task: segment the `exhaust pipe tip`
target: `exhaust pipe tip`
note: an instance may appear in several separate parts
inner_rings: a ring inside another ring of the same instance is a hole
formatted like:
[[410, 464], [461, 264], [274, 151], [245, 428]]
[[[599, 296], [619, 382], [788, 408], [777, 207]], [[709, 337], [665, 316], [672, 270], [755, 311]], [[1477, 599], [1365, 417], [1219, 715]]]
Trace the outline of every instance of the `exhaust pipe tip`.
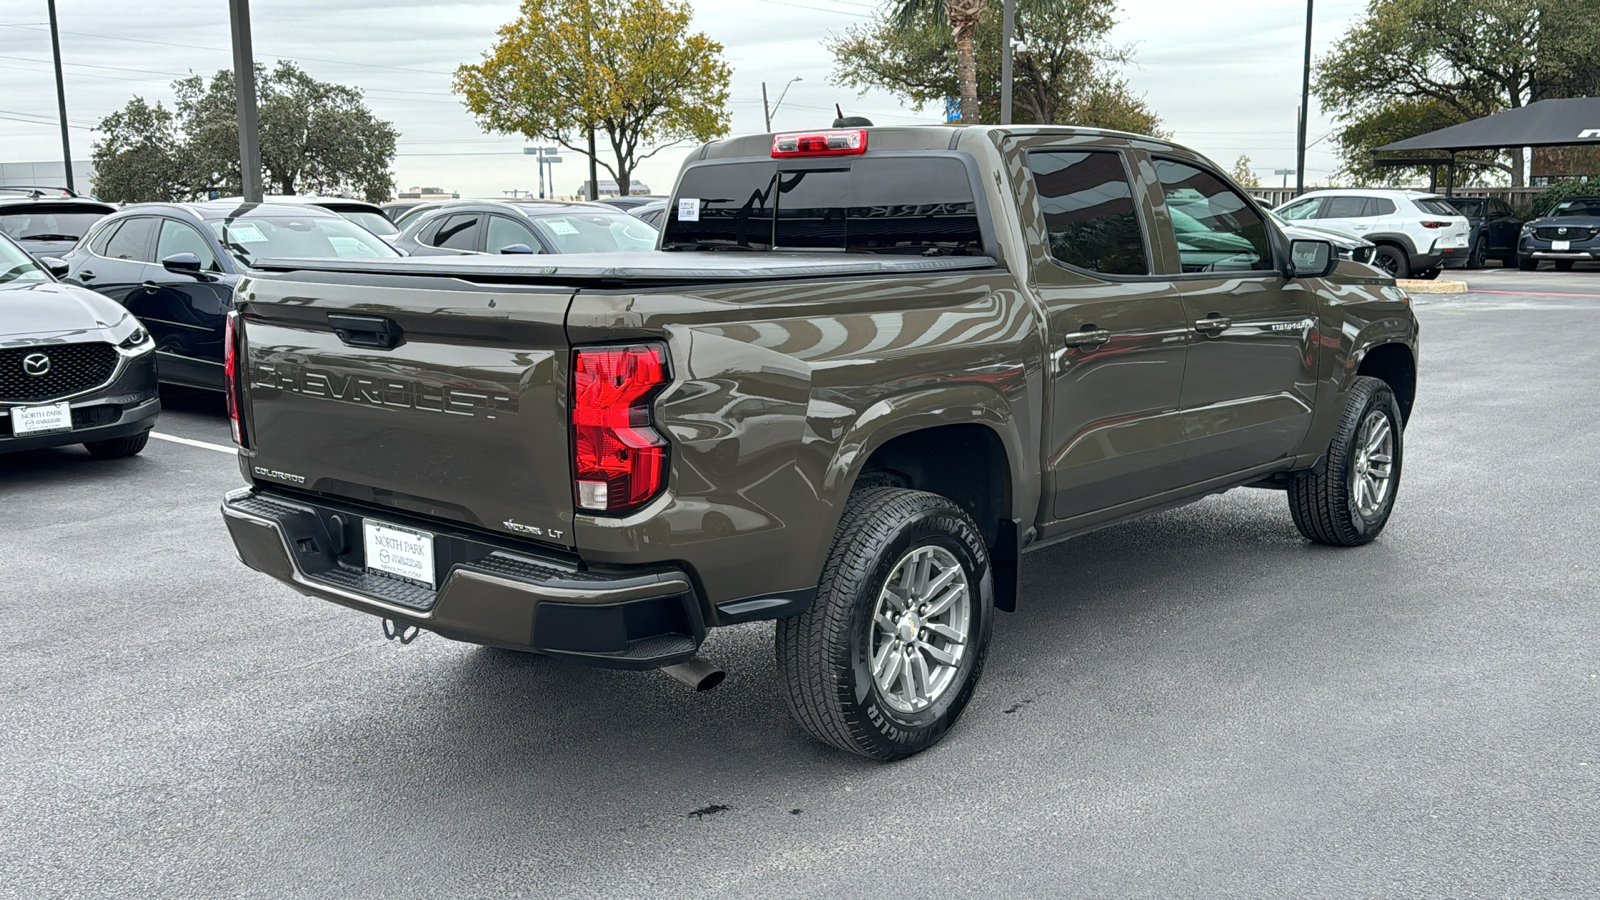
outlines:
[[683, 663], [662, 667], [660, 671], [690, 687], [697, 692], [706, 692], [718, 687], [726, 677], [725, 671], [701, 657], [697, 656]]

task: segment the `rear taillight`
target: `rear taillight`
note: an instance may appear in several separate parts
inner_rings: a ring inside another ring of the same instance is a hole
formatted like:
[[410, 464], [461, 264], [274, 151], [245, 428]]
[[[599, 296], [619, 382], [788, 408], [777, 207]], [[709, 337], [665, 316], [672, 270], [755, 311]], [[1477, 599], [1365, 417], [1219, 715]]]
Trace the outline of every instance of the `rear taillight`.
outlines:
[[771, 153], [774, 158], [857, 155], [865, 153], [867, 146], [867, 132], [863, 129], [842, 130], [836, 129], [815, 132], [780, 134], [774, 136]]
[[244, 447], [244, 433], [240, 413], [238, 377], [240, 363], [238, 359], [238, 342], [241, 335], [237, 325], [238, 315], [237, 311], [230, 311], [226, 317], [225, 334], [225, 355], [224, 366], [226, 405], [234, 443]]
[[638, 345], [580, 348], [573, 351], [571, 416], [575, 502], [579, 510], [612, 513], [630, 511], [651, 500], [666, 485], [667, 442], [652, 428], [650, 403], [668, 381], [665, 348], [657, 344]]
[[1440, 221], [1424, 221], [1420, 223], [1422, 227], [1430, 229], [1437, 229], [1447, 227], [1452, 223]]

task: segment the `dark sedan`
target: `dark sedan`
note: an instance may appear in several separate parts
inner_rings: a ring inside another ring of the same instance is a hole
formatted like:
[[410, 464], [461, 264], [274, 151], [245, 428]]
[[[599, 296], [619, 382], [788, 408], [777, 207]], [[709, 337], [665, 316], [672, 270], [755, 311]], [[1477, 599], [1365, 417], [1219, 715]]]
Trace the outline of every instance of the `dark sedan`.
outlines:
[[1520, 270], [1529, 271], [1536, 269], [1541, 261], [1551, 261], [1557, 271], [1569, 271], [1577, 261], [1600, 261], [1600, 196], [1578, 196], [1561, 201], [1546, 215], [1523, 225], [1518, 246], [1517, 263]]
[[494, 201], [458, 201], [409, 218], [406, 230], [392, 243], [410, 255], [457, 255], [471, 253], [525, 254], [530, 253], [589, 253], [654, 249], [658, 232], [641, 220], [609, 205], [575, 202], [544, 201], [524, 202]]
[[13, 240], [0, 235], [0, 453], [81, 444], [95, 457], [105, 459], [131, 456], [143, 450], [160, 409], [155, 367], [154, 341], [132, 313], [95, 292], [58, 282], [43, 261], [33, 259]]
[[1471, 227], [1469, 253], [1464, 262], [1465, 269], [1482, 269], [1488, 259], [1497, 259], [1507, 266], [1515, 263], [1522, 220], [1506, 202], [1493, 198], [1452, 198], [1445, 198], [1445, 202], [1467, 218]]
[[0, 188], [0, 231], [36, 258], [59, 257], [68, 252], [96, 221], [118, 210], [114, 205], [75, 196], [64, 189], [30, 188]]
[[162, 382], [220, 390], [223, 385], [224, 331], [234, 287], [255, 259], [392, 258], [400, 255], [380, 238], [333, 212], [314, 206], [295, 204], [248, 204], [214, 201], [200, 204], [140, 204], [103, 219], [63, 260], [68, 264], [67, 281], [89, 287], [117, 301], [140, 318], [155, 337]]

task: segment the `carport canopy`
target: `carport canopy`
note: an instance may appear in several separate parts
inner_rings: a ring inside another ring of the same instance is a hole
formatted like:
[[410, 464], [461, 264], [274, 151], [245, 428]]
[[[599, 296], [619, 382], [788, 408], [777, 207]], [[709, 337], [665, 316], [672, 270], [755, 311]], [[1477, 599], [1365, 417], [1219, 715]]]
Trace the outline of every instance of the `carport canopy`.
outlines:
[[1545, 100], [1379, 147], [1374, 152], [1433, 150], [1456, 151], [1595, 144], [1600, 147], [1600, 97]]

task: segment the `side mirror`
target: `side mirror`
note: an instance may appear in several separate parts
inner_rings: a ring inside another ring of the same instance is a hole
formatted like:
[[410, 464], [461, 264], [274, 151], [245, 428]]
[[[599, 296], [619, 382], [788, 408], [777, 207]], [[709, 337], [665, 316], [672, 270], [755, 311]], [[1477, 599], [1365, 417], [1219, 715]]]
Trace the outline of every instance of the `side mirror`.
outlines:
[[1330, 242], [1319, 240], [1292, 240], [1291, 245], [1291, 278], [1319, 278], [1330, 274], [1337, 265], [1338, 259], [1333, 246]]
[[202, 271], [202, 262], [196, 253], [189, 252], [181, 252], [162, 259], [162, 266], [167, 271], [180, 274], [199, 275]]
[[68, 263], [60, 258], [50, 257], [40, 257], [38, 261], [53, 277], [62, 278], [68, 274], [70, 267]]
[[500, 248], [499, 253], [503, 255], [531, 255], [536, 252], [526, 244], [522, 243], [513, 243]]

